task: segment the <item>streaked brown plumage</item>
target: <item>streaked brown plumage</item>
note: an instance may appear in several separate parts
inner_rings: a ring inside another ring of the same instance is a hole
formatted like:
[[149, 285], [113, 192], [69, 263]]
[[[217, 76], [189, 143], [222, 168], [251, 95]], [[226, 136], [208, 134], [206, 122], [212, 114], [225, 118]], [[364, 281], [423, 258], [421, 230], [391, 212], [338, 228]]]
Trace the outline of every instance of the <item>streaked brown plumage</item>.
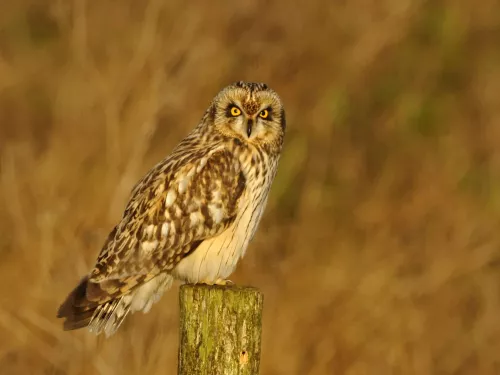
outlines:
[[98, 334], [103, 332], [108, 336], [114, 333], [129, 311], [148, 311], [175, 279], [193, 283], [223, 283], [234, 269], [239, 259], [243, 256], [260, 220], [277, 167], [285, 132], [285, 115], [279, 96], [264, 84], [238, 82], [223, 89], [213, 100], [199, 124], [173, 151], [170, 155], [151, 169], [133, 189], [122, 219], [110, 233], [92, 270], [69, 295], [58, 311], [58, 317], [65, 317], [64, 328], [68, 330], [88, 326], [90, 330]]

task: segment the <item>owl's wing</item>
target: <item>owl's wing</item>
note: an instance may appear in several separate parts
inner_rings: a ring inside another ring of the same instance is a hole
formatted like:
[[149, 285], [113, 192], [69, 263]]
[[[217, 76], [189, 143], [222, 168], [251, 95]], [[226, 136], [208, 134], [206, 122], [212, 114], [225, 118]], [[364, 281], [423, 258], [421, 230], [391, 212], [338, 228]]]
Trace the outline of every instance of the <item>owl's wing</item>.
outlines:
[[[121, 294], [163, 272], [172, 270], [180, 260], [194, 250], [204, 239], [220, 234], [232, 223], [236, 215], [238, 201], [245, 187], [245, 179], [238, 161], [231, 152], [225, 149], [216, 149], [211, 151], [202, 151], [178, 162], [169, 161], [156, 167], [134, 188], [130, 202], [127, 206], [122, 220], [109, 235], [90, 277], [90, 283], [99, 284], [99, 290], [106, 289], [107, 294]], [[92, 290], [88, 289], [87, 294], [92, 298]]]

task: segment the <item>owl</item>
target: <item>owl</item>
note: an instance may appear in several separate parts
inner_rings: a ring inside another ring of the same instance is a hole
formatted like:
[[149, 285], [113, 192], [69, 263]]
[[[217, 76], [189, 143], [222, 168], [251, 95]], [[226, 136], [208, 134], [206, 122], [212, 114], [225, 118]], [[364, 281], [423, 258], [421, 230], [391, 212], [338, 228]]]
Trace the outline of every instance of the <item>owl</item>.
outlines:
[[278, 94], [263, 83], [237, 82], [222, 89], [213, 100], [197, 126], [175, 148], [170, 155], [153, 167], [133, 188], [121, 220], [108, 235], [92, 271], [84, 277], [59, 308], [57, 316], [64, 319], [64, 330], [71, 330], [86, 327], [95, 334], [105, 333], [106, 338], [116, 332], [128, 313], [139, 311], [147, 312], [176, 279], [181, 282], [225, 285], [238, 262], [244, 255], [260, 221], [277, 168], [284, 139], [286, 125], [284, 108]]

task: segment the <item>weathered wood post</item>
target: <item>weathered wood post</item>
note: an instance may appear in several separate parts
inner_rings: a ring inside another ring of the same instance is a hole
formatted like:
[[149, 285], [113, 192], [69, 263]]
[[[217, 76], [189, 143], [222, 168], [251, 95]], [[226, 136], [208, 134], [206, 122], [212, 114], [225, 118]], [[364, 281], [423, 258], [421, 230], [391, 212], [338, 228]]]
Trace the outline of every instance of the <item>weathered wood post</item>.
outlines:
[[226, 286], [186, 285], [180, 287], [180, 333], [178, 375], [220, 375], [224, 374], [239, 375], [257, 375], [259, 370], [261, 343], [261, 334], [263, 295], [259, 290], [250, 287]]

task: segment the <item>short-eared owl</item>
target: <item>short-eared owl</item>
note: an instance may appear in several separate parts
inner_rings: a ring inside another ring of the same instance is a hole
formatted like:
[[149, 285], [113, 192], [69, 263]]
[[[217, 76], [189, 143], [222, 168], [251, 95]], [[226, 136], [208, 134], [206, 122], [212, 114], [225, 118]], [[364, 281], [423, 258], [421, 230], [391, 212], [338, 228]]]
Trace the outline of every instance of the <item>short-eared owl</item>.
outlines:
[[276, 172], [285, 132], [285, 113], [279, 96], [264, 84], [238, 82], [223, 89], [213, 100], [196, 128], [166, 158], [151, 169], [133, 189], [122, 218], [109, 235], [92, 270], [69, 295], [58, 311], [58, 317], [65, 318], [64, 329], [68, 330], [87, 327], [96, 334], [104, 332], [107, 337], [115, 332], [129, 312], [141, 311], [147, 312], [151, 307], [172, 284], [173, 279], [191, 283], [224, 284], [245, 251], [256, 230], [266, 204], [269, 191]]

